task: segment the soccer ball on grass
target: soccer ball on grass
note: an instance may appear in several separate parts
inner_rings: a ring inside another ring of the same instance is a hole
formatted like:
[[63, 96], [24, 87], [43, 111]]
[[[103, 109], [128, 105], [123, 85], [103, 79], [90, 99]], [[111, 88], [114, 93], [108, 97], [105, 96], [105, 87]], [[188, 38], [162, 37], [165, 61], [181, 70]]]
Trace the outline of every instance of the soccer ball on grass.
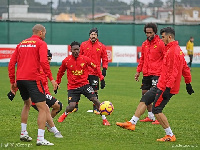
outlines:
[[105, 101], [100, 104], [100, 108], [99, 109], [101, 114], [104, 115], [109, 115], [113, 112], [114, 108], [113, 104], [109, 101]]

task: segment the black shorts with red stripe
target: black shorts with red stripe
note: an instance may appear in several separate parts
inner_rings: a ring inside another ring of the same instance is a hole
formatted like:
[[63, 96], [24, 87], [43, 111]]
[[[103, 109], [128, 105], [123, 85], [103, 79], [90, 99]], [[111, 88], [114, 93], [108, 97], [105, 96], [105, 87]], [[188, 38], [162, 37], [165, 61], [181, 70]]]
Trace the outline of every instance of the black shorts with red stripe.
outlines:
[[32, 102], [34, 102], [34, 103], [46, 101], [46, 98], [44, 89], [42, 85], [41, 81], [29, 80], [18, 80], [17, 83], [17, 87], [19, 88], [20, 94], [23, 100], [28, 100], [30, 96]]
[[152, 87], [147, 93], [144, 94], [146, 95], [143, 95], [140, 101], [141, 102], [145, 102], [145, 103], [147, 106], [152, 103], [153, 103], [152, 112], [155, 114], [161, 113], [163, 109], [169, 101], [174, 94], [164, 95], [163, 94], [164, 91], [161, 90], [156, 87]]
[[76, 89], [68, 90], [68, 104], [71, 102], [79, 102], [81, 94], [82, 94], [90, 100], [92, 97], [96, 97], [96, 95], [92, 87], [92, 85], [91, 87], [88, 83], [87, 85], [85, 85], [81, 87]]
[[150, 88], [157, 85], [158, 80], [159, 76], [155, 76], [151, 75], [152, 76], [143, 76], [141, 88], [139, 89], [146, 90], [150, 90]]

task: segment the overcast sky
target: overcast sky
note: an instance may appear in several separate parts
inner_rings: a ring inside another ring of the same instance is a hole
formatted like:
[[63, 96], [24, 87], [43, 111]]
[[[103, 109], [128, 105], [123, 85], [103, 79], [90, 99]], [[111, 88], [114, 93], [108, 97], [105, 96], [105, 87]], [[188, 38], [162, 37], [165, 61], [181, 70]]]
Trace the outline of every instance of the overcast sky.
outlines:
[[[50, 0], [36, 0], [34, 1], [39, 2], [43, 4], [48, 4], [46, 3], [52, 1]], [[139, 1], [146, 4], [150, 2], [153, 2], [155, 0], [137, 0]], [[53, 2], [53, 6], [56, 7], [58, 3], [58, 0], [52, 0]], [[119, 1], [123, 1], [129, 4], [132, 0], [121, 0]], [[164, 2], [167, 0], [162, 0]], [[71, 0], [74, 1], [78, 1], [76, 0]]]

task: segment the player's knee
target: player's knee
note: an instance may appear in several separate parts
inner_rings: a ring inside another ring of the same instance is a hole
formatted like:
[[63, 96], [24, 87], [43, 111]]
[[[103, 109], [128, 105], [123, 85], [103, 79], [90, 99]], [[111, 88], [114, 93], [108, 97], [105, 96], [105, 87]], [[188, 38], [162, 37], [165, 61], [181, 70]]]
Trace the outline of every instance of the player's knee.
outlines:
[[55, 113], [58, 114], [62, 109], [63, 104], [59, 101], [58, 103], [59, 107], [58, 111]]
[[153, 105], [152, 109], [152, 113], [155, 114], [163, 113], [162, 112], [162, 108], [160, 107], [154, 107]]

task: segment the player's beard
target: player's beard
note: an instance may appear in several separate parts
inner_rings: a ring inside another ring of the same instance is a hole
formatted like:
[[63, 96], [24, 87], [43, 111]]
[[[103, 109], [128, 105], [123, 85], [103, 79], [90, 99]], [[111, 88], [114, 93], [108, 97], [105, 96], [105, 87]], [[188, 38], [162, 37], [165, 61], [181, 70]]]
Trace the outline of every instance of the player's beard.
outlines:
[[98, 39], [94, 38], [92, 38], [90, 39], [92, 43], [93, 43]]

